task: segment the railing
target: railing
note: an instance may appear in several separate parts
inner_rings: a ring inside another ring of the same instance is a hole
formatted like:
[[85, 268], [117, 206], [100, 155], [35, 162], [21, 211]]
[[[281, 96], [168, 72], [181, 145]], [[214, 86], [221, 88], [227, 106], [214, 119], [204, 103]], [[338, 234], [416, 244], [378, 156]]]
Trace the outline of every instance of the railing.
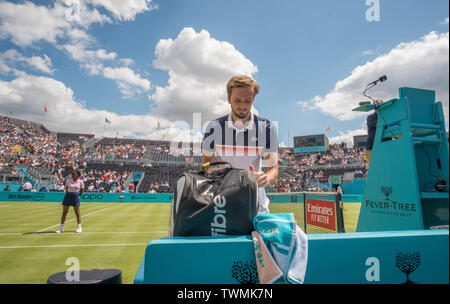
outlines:
[[323, 165], [305, 166], [290, 166], [292, 165], [286, 166], [280, 166], [279, 164], [279, 168], [295, 168], [308, 170], [323, 169], [359, 169], [367, 166], [363, 163], [354, 164], [356, 163], [353, 164], [348, 164], [330, 165], [332, 164], [327, 165]]
[[90, 148], [94, 146], [94, 145], [102, 139], [99, 138], [92, 137], [88, 139], [84, 144], [86, 147], [86, 148]]
[[138, 193], [139, 191], [139, 187], [140, 187], [143, 180], [144, 180], [145, 174], [145, 170], [144, 173], [143, 171], [140, 179], [136, 187], [136, 188], [135, 192]]

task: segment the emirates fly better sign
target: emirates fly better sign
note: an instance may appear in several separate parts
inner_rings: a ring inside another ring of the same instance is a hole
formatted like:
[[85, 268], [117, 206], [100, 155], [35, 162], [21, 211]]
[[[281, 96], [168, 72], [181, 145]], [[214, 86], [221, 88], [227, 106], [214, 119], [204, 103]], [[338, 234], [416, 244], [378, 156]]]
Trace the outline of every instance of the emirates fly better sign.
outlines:
[[335, 203], [331, 201], [318, 200], [312, 199], [306, 199], [306, 222], [307, 224], [331, 230], [336, 231], [336, 212]]

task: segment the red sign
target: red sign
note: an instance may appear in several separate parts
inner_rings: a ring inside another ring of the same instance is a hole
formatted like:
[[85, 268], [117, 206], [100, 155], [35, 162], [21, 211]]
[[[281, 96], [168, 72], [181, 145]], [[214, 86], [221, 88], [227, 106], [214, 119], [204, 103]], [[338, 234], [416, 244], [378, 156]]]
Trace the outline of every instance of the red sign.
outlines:
[[307, 224], [313, 225], [331, 230], [336, 231], [335, 215], [336, 213], [335, 207], [335, 203], [330, 201], [317, 200], [311, 199], [306, 199], [306, 220]]

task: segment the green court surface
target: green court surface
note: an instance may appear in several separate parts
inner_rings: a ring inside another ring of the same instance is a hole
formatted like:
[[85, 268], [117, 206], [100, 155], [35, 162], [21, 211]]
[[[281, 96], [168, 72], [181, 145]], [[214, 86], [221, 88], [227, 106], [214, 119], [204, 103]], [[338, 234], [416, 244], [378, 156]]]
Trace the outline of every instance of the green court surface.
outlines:
[[[82, 270], [115, 268], [121, 270], [123, 283], [132, 283], [137, 270], [145, 252], [146, 245], [149, 241], [167, 236], [168, 220], [170, 212], [170, 203], [85, 203], [81, 205], [83, 233], [75, 233], [76, 226], [76, 219], [72, 207], [67, 217], [64, 234], [55, 234], [59, 224], [62, 208], [60, 203], [28, 202], [0, 202], [0, 284], [19, 283], [46, 283], [48, 277], [55, 273], [68, 270], [73, 264], [66, 265], [67, 258], [76, 257]], [[360, 203], [345, 203], [344, 212], [345, 227], [347, 232], [355, 232]], [[271, 212], [291, 212], [300, 214], [299, 205], [288, 207], [292, 204], [270, 204]]]

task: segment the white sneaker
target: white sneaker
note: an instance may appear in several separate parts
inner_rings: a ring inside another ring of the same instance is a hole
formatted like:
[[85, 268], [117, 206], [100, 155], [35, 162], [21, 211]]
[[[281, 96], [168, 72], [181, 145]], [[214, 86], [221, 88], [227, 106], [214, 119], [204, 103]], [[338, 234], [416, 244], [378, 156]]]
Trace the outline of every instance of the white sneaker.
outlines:
[[81, 233], [82, 231], [82, 229], [80, 225], [76, 230], [76, 233]]
[[61, 227], [57, 229], [56, 232], [56, 233], [60, 233], [64, 232], [64, 228], [62, 227]]

